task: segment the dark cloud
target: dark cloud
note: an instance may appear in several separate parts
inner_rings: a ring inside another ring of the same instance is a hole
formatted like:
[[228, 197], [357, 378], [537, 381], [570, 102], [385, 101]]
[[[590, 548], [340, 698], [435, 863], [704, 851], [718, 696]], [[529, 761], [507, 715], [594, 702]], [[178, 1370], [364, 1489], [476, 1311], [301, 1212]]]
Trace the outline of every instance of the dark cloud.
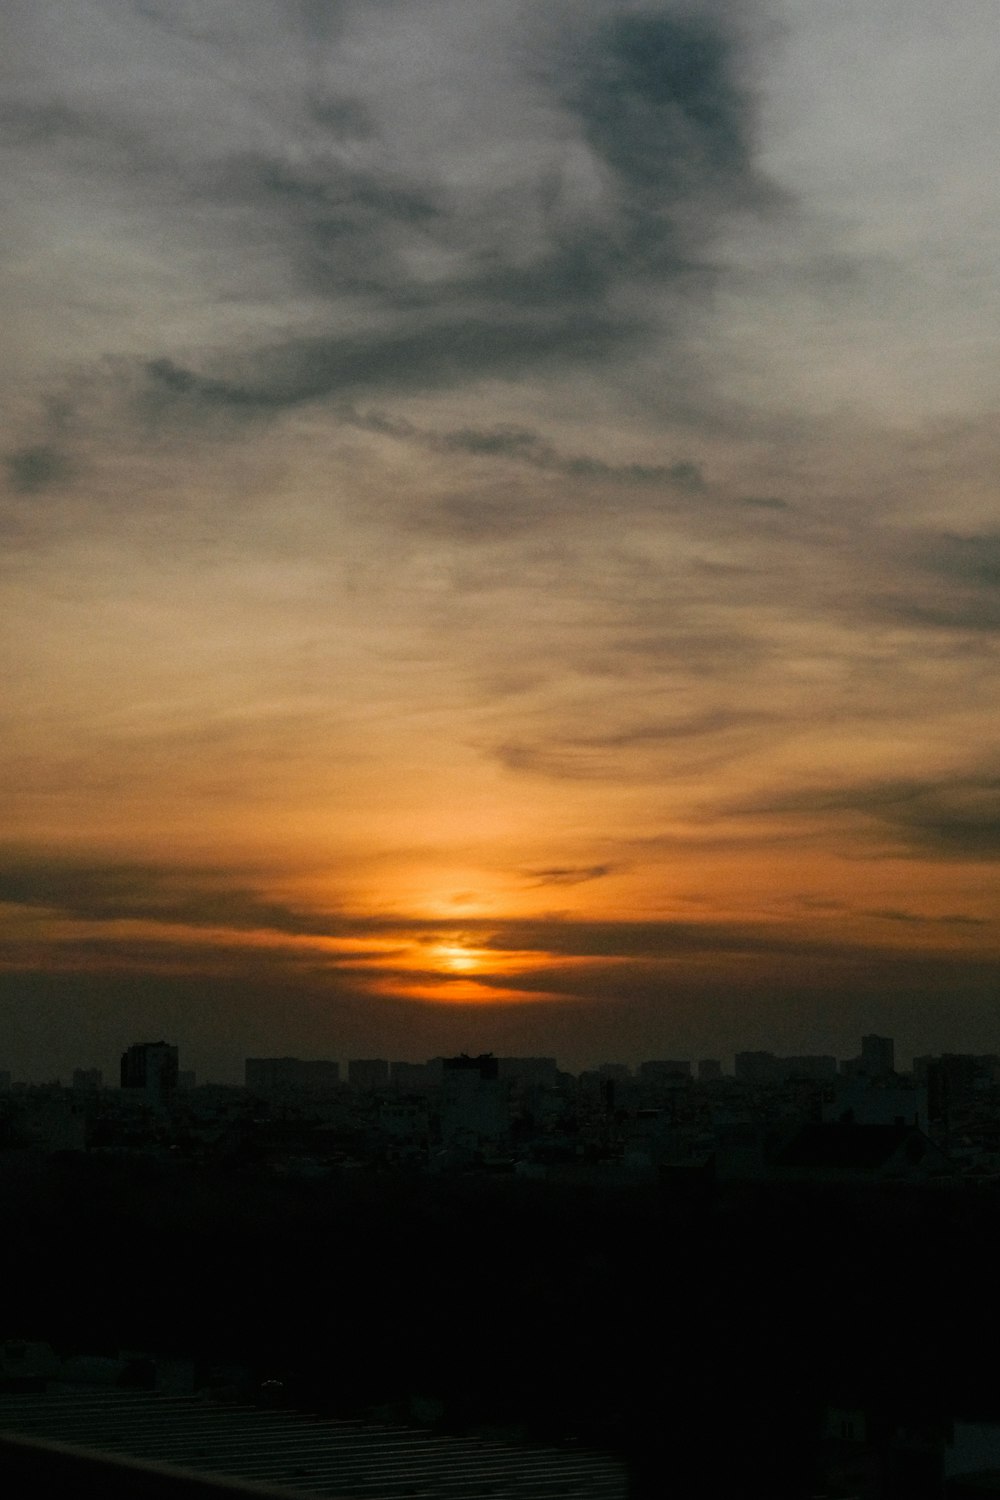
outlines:
[[[747, 735], [754, 736], [780, 722], [771, 714], [720, 709], [670, 720], [630, 723], [596, 734], [560, 735], [537, 741], [508, 740], [490, 748], [490, 752], [506, 769], [563, 780], [619, 777], [622, 773], [622, 752], [646, 750], [654, 751], [644, 774], [655, 780], [662, 774], [662, 763], [654, 758], [657, 748], [668, 752], [674, 747], [691, 745], [714, 757], [725, 756], [737, 750]], [[630, 770], [633, 777], [637, 774], [634, 765]]]
[[740, 498], [738, 503], [749, 508], [777, 511], [785, 511], [790, 509], [788, 502], [778, 497], [770, 496], [746, 496]]
[[899, 909], [886, 909], [866, 912], [865, 915], [882, 920], [904, 924], [927, 925], [951, 925], [984, 927], [990, 925], [987, 920], [966, 914], [948, 914], [937, 916], [932, 916]]
[[510, 425], [483, 429], [463, 428], [440, 432], [423, 429], [408, 420], [377, 412], [349, 412], [346, 418], [361, 429], [415, 442], [434, 452], [467, 454], [476, 457], [503, 459], [575, 478], [608, 480], [625, 484], [662, 485], [689, 491], [704, 490], [704, 480], [699, 466], [686, 459], [667, 464], [611, 463], [592, 455], [562, 453], [534, 429]]
[[[267, 224], [276, 250], [332, 309], [346, 293], [371, 298], [371, 332], [293, 339], [254, 351], [246, 360], [222, 358], [202, 367], [170, 359], [150, 360], [146, 372], [153, 394], [217, 413], [225, 408], [260, 414], [351, 391], [457, 386], [478, 378], [513, 378], [535, 369], [598, 360], [653, 336], [651, 322], [618, 293], [651, 277], [680, 294], [714, 276], [710, 247], [720, 216], [773, 204], [774, 194], [755, 167], [755, 99], [740, 75], [746, 64], [739, 35], [721, 13], [699, 18], [634, 13], [566, 34], [549, 88], [613, 186], [601, 213], [566, 207], [544, 171], [512, 188], [457, 193], [432, 157], [416, 173], [379, 133], [379, 121], [359, 92], [307, 105], [311, 125], [335, 143], [347, 136], [371, 146], [356, 158], [321, 146], [293, 152], [232, 154], [191, 190], [209, 201], [242, 205], [256, 234]], [[697, 485], [701, 479], [693, 465], [615, 466], [587, 456], [560, 456], [539, 443], [518, 445], [516, 433], [488, 435], [471, 430], [441, 437], [463, 451], [494, 451], [572, 474]], [[511, 238], [511, 221], [527, 215], [543, 225], [530, 251]], [[414, 271], [414, 251], [420, 264], [434, 263], [434, 274]]]
[[36, 494], [65, 482], [73, 475], [73, 464], [63, 450], [45, 442], [20, 448], [6, 455], [5, 460], [11, 488], [20, 494]]
[[697, 954], [736, 955], [783, 955], [811, 953], [815, 956], [847, 956], [856, 951], [855, 944], [818, 941], [800, 933], [759, 924], [741, 924], [721, 922], [585, 920], [553, 917], [522, 921], [512, 920], [479, 941], [485, 946], [502, 951], [537, 951], [569, 958], [599, 958], [658, 959]]
[[0, 863], [0, 903], [55, 911], [84, 921], [143, 920], [173, 925], [273, 931], [293, 936], [326, 936], [336, 931], [336, 921], [267, 900], [233, 883], [232, 877], [147, 865], [97, 864], [37, 856], [27, 858], [15, 854]]
[[868, 824], [871, 837], [903, 847], [913, 854], [932, 858], [991, 861], [1000, 858], [1000, 777], [988, 773], [926, 779], [890, 779], [850, 786], [811, 788], [744, 804], [739, 811], [775, 815], [812, 816], [831, 823]]
[[877, 604], [878, 611], [911, 625], [941, 630], [954, 630], [975, 633], [993, 633], [1000, 630], [1000, 533], [964, 534], [947, 533], [917, 540], [910, 554], [910, 575], [903, 585], [886, 591]]
[[599, 864], [590, 866], [568, 866], [533, 869], [526, 872], [529, 882], [536, 886], [559, 885], [576, 885], [591, 882], [605, 877], [614, 872], [615, 866], [608, 864]]
[[988, 533], [977, 535], [964, 535], [946, 534], [928, 558], [929, 564], [947, 576], [1000, 593], [1000, 533]]
[[0, 143], [7, 147], [39, 146], [64, 138], [69, 139], [77, 136], [83, 123], [79, 114], [59, 102], [35, 102], [6, 98], [0, 102]]
[[737, 35], [728, 30], [720, 14], [700, 16], [649, 11], [616, 16], [601, 26], [583, 63], [582, 76], [570, 95], [590, 143], [616, 174], [624, 190], [622, 233], [628, 251], [638, 262], [660, 273], [674, 271], [692, 251], [705, 227], [693, 210], [698, 204], [704, 211], [776, 204], [776, 190], [759, 175], [754, 163], [755, 103], [742, 75], [744, 63]]
[[572, 359], [584, 362], [601, 359], [616, 345], [622, 334], [621, 321], [598, 312], [513, 317], [506, 322], [470, 317], [452, 322], [432, 317], [392, 333], [293, 339], [257, 352], [238, 362], [227, 361], [225, 371], [198, 372], [167, 358], [148, 361], [138, 396], [141, 409], [149, 416], [163, 416], [177, 406], [190, 415], [266, 415], [338, 395], [373, 389], [416, 390], [454, 386], [486, 374], [511, 378]]

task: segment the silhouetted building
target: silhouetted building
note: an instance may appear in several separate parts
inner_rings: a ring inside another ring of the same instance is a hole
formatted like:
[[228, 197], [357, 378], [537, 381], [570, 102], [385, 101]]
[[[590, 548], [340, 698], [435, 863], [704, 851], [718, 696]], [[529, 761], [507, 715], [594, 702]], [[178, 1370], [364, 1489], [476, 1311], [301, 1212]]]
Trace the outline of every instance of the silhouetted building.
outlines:
[[0, 1092], [9, 1092], [12, 1086], [12, 1075], [10, 1071], [2, 1070], [0, 1073]]
[[408, 1061], [393, 1061], [390, 1066], [391, 1083], [396, 1090], [403, 1093], [425, 1093], [440, 1083], [442, 1070], [440, 1058], [423, 1063], [416, 1063]]
[[690, 1079], [692, 1070], [690, 1060], [652, 1060], [640, 1063], [638, 1073], [641, 1083], [653, 1084]]
[[778, 1081], [780, 1074], [778, 1065], [779, 1061], [773, 1053], [761, 1051], [741, 1052], [735, 1055], [735, 1076], [738, 1081], [749, 1083], [768, 1083]]
[[838, 1065], [835, 1057], [826, 1055], [807, 1055], [805, 1056], [793, 1056], [777, 1059], [778, 1069], [781, 1077], [788, 1080], [797, 1079], [828, 1080], [837, 1079]]
[[245, 1082], [247, 1088], [264, 1095], [287, 1092], [317, 1093], [335, 1088], [339, 1083], [339, 1062], [327, 1060], [302, 1060], [292, 1057], [274, 1058], [246, 1058], [245, 1063]]
[[945, 1054], [938, 1058], [929, 1060], [926, 1072], [929, 1114], [931, 1118], [948, 1124], [954, 1111], [965, 1108], [971, 1100], [982, 1075], [980, 1059], [972, 1055], [958, 1054]]
[[823, 1121], [827, 1123], [852, 1123], [860, 1125], [910, 1125], [926, 1131], [929, 1123], [926, 1086], [910, 1086], [904, 1083], [881, 1085], [862, 1075], [838, 1080], [833, 1090], [829, 1091], [822, 1107]]
[[101, 1089], [103, 1085], [103, 1075], [101, 1069], [74, 1069], [72, 1077], [72, 1087], [77, 1090], [95, 1092]]
[[872, 1034], [862, 1037], [860, 1061], [860, 1071], [871, 1077], [880, 1077], [894, 1073], [894, 1043], [893, 1039]]
[[441, 1103], [441, 1135], [444, 1144], [476, 1147], [486, 1144], [496, 1144], [507, 1132], [509, 1125], [509, 1112], [506, 1085], [500, 1080], [498, 1060], [491, 1053], [473, 1057], [463, 1054], [457, 1057], [443, 1059]]
[[385, 1088], [389, 1085], [389, 1064], [387, 1060], [379, 1059], [357, 1059], [348, 1061], [348, 1081], [351, 1086], [360, 1090], [369, 1091]]
[[135, 1044], [122, 1055], [120, 1079], [122, 1089], [143, 1091], [149, 1104], [163, 1105], [176, 1089], [178, 1077], [178, 1048], [163, 1041]]
[[503, 1057], [498, 1059], [499, 1077], [529, 1086], [554, 1087], [558, 1081], [558, 1068], [556, 1059], [547, 1057]]
[[716, 1059], [703, 1059], [698, 1062], [697, 1068], [698, 1080], [703, 1081], [713, 1081], [723, 1077], [722, 1062]]

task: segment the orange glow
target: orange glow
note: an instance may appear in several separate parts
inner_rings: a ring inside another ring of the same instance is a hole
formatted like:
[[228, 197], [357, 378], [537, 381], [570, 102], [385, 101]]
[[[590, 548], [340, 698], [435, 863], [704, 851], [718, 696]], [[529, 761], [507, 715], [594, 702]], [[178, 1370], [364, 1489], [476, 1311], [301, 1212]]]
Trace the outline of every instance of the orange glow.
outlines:
[[449, 971], [464, 973], [477, 970], [482, 967], [484, 955], [480, 952], [459, 945], [437, 944], [429, 952]]

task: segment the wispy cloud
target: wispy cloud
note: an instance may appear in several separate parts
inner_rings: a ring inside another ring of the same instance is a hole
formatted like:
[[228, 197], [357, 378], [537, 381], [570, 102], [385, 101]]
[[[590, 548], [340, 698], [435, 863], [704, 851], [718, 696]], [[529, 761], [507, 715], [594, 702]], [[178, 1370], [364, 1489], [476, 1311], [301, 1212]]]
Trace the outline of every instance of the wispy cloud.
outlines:
[[913, 855], [948, 860], [996, 860], [1000, 855], [1000, 776], [958, 770], [954, 775], [886, 780], [834, 786], [804, 788], [775, 797], [750, 800], [739, 811], [756, 815], [807, 817], [833, 828], [860, 825], [870, 839]]

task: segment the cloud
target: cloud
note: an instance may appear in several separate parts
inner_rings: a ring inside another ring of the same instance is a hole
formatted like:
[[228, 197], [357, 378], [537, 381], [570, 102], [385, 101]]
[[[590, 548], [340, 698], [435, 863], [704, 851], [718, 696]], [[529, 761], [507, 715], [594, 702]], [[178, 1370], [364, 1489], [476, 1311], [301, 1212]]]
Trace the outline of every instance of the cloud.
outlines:
[[900, 909], [869, 910], [865, 915], [882, 920], [904, 924], [927, 925], [949, 925], [983, 927], [990, 926], [988, 920], [967, 914], [957, 913], [931, 916]]
[[73, 475], [73, 465], [66, 453], [56, 446], [44, 442], [14, 450], [6, 455], [5, 460], [11, 487], [16, 493], [27, 495], [43, 492], [66, 482]]
[[563, 454], [535, 429], [512, 425], [489, 428], [462, 428], [441, 432], [421, 428], [409, 420], [374, 411], [360, 412], [350, 411], [345, 419], [363, 430], [417, 443], [433, 452], [466, 454], [480, 458], [496, 458], [516, 462], [538, 469], [580, 479], [605, 479], [625, 484], [662, 485], [690, 491], [704, 490], [704, 479], [698, 466], [688, 460], [654, 464], [636, 462], [612, 463], [590, 454]]
[[[467, 150], [485, 158], [455, 189], [451, 117], [438, 121], [433, 99], [423, 115], [429, 148], [418, 157], [398, 120], [364, 67], [367, 49], [381, 46], [359, 10], [352, 15], [361, 70], [343, 91], [304, 86], [297, 137], [277, 146], [215, 151], [201, 161], [178, 157], [184, 193], [228, 241], [238, 225], [271, 243], [274, 254], [316, 301], [327, 331], [250, 343], [243, 354], [214, 348], [196, 359], [156, 353], [143, 366], [149, 406], [182, 403], [188, 410], [264, 415], [316, 400], [364, 391], [460, 387], [469, 381], [589, 363], [648, 340], [658, 319], [619, 293], [651, 281], [680, 293], [714, 275], [711, 241], [720, 217], [771, 208], [778, 197], [755, 165], [756, 106], [743, 34], [719, 8], [698, 18], [660, 11], [619, 16], [599, 5], [547, 23], [549, 41], [538, 59], [525, 56], [509, 6], [490, 16], [491, 90], [506, 88], [476, 134], [480, 60], [453, 48], [446, 9], [425, 16], [458, 97], [466, 101], [471, 122]], [[615, 478], [618, 469], [587, 457], [561, 457], [535, 444], [519, 455], [539, 466]], [[638, 482], [698, 483], [693, 469], [636, 465], [630, 476]], [[451, 434], [451, 444], [474, 451], [482, 439], [473, 430]], [[245, 273], [245, 251], [233, 240], [233, 276]], [[327, 12], [308, 12], [302, 24], [323, 29]]]
[[0, 903], [52, 911], [86, 921], [144, 920], [167, 925], [228, 928], [237, 931], [269, 930], [293, 936], [328, 936], [338, 929], [337, 918], [322, 916], [269, 900], [234, 883], [231, 874], [207, 871], [191, 871], [148, 864], [92, 863], [39, 855], [26, 857], [14, 851], [0, 863]]
[[775, 191], [764, 183], [754, 166], [754, 102], [743, 78], [738, 37], [718, 10], [700, 15], [666, 12], [662, 8], [611, 16], [599, 27], [584, 62], [582, 82], [572, 95], [589, 141], [632, 191], [631, 230], [640, 243], [683, 239], [685, 226], [668, 218], [671, 203], [694, 194], [719, 193], [736, 202], [774, 203]]
[[[781, 722], [773, 715], [765, 712], [712, 709], [698, 713], [650, 722], [626, 722], [598, 733], [556, 734], [532, 740], [507, 740], [491, 747], [488, 752], [508, 770], [564, 780], [584, 780], [620, 777], [627, 762], [632, 780], [644, 776], [655, 781], [662, 775], [665, 757], [675, 766], [679, 750], [687, 763], [705, 766], [739, 756], [764, 733], [775, 734]], [[604, 720], [614, 716], [613, 704], [605, 704]]]
[[532, 869], [525, 872], [530, 883], [535, 886], [564, 885], [577, 885], [587, 883], [604, 878], [615, 871], [616, 867], [608, 863], [589, 866], [567, 866]]
[[[907, 850], [911, 855], [941, 859], [994, 861], [1000, 857], [1000, 777], [988, 772], [980, 774], [958, 773], [951, 777], [882, 779], [853, 785], [806, 788], [776, 797], [748, 801], [737, 810], [745, 813], [779, 816], [811, 817], [835, 826], [868, 828], [868, 839]], [[813, 836], [806, 827], [802, 837]]]

